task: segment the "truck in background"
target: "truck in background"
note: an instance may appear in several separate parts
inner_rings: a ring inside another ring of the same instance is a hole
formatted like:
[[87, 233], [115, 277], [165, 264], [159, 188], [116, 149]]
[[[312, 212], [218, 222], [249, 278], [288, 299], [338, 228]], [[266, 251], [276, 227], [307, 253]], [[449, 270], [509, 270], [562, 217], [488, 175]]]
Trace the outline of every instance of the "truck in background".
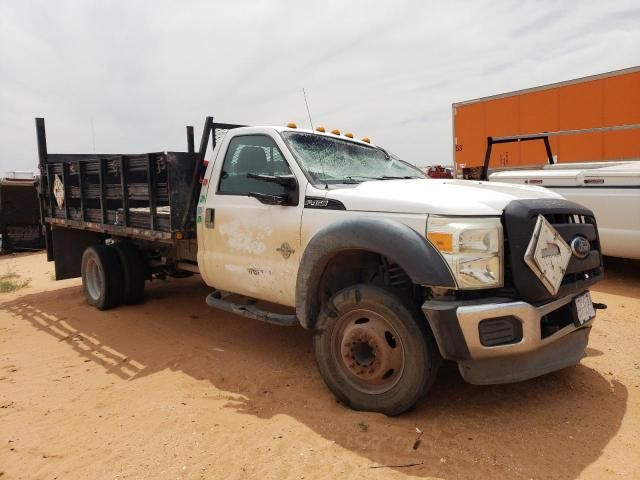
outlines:
[[20, 171], [6, 172], [4, 177], [0, 179], [0, 252], [12, 252], [30, 250], [42, 250], [44, 246], [44, 237], [42, 233], [43, 229], [41, 225], [37, 187], [38, 179], [32, 172]]
[[453, 178], [453, 173], [452, 168], [441, 165], [435, 165], [431, 166], [421, 167], [421, 170], [426, 173], [428, 177], [433, 178]]
[[[279, 325], [299, 325], [312, 331], [315, 355], [322, 378], [337, 398], [352, 408], [396, 415], [412, 407], [432, 386], [442, 359], [456, 362], [463, 379], [478, 385], [520, 381], [576, 364], [583, 358], [598, 304], [592, 303], [588, 288], [604, 276], [597, 224], [591, 211], [540, 187], [430, 178], [367, 139], [357, 140], [350, 134], [284, 127], [252, 127], [215, 123], [208, 116], [198, 151], [194, 149], [193, 127], [187, 127], [188, 151], [139, 154], [50, 154], [47, 150], [44, 119], [36, 119], [40, 173], [40, 197], [48, 260], [55, 261], [56, 279], [81, 276], [86, 302], [102, 310], [143, 300], [146, 280], [199, 273], [212, 292], [205, 300], [210, 306]], [[213, 149], [212, 161], [203, 162], [210, 137]]]

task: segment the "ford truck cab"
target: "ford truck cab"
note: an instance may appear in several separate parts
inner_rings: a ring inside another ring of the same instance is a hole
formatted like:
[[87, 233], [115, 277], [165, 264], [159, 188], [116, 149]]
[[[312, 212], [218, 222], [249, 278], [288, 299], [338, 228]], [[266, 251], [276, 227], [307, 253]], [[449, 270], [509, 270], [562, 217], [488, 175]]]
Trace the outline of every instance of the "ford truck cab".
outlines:
[[[539, 187], [431, 178], [379, 147], [334, 133], [279, 127], [247, 127], [230, 130], [216, 148], [205, 174], [197, 212], [198, 265], [204, 281], [218, 292], [211, 305], [222, 306], [222, 291], [293, 308], [297, 322], [314, 332], [315, 351], [321, 375], [338, 398], [354, 408], [397, 414], [413, 405], [431, 385], [442, 357], [456, 362], [463, 377], [474, 385], [520, 381], [578, 363], [584, 352], [595, 312], [587, 288], [602, 277], [602, 263], [595, 219], [589, 210]], [[579, 239], [582, 250], [575, 250], [575, 239]]]

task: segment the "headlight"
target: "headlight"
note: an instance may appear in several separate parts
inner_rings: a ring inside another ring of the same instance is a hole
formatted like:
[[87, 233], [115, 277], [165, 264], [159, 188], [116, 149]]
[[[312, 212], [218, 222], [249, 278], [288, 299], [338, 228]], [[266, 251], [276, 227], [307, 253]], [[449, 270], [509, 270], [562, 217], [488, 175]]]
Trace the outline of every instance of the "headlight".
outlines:
[[500, 219], [495, 217], [479, 218], [452, 218], [429, 216], [427, 226], [427, 237], [431, 242], [441, 253], [449, 265], [455, 276], [459, 289], [473, 289], [494, 288], [503, 286], [503, 231]]

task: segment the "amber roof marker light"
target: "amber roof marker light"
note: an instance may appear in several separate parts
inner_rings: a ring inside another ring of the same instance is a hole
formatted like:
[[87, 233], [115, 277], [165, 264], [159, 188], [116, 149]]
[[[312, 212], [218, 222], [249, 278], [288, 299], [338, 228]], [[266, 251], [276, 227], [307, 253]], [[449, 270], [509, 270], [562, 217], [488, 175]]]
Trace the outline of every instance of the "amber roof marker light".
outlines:
[[289, 122], [287, 125], [288, 128], [297, 129], [297, 124], [294, 122]]
[[318, 132], [325, 133], [326, 131], [324, 126], [319, 126], [314, 129]]

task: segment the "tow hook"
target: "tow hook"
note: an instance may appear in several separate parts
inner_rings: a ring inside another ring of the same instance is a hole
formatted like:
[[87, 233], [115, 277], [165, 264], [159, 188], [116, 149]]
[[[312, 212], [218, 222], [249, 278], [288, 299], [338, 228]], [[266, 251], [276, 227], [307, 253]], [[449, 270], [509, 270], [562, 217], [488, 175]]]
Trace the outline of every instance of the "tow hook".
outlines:
[[603, 310], [607, 309], [607, 305], [603, 303], [601, 303], [593, 302], [592, 304], [594, 309], [599, 310]]

